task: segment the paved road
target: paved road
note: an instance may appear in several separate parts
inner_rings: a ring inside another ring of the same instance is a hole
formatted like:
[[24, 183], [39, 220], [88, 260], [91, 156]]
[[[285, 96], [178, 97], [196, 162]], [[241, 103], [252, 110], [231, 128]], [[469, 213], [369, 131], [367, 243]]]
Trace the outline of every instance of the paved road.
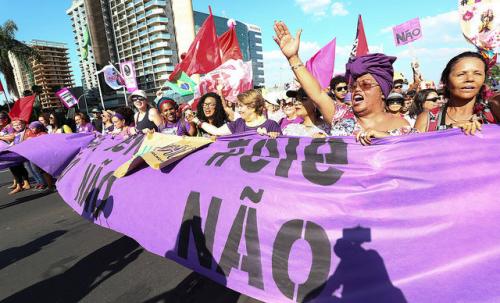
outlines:
[[57, 193], [45, 194], [32, 191], [25, 191], [13, 196], [8, 195], [11, 176], [9, 171], [2, 171], [0, 175], [0, 302], [178, 302], [236, 302], [240, 303], [259, 302], [215, 283], [193, 272], [174, 262], [146, 251], [133, 240], [115, 232], [97, 226], [83, 219], [65, 204]]

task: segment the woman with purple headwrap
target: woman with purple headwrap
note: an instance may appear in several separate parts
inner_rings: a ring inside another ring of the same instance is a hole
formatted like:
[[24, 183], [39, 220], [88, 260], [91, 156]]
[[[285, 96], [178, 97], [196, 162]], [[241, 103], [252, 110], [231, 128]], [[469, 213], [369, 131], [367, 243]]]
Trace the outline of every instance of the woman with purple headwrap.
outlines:
[[274, 39], [281, 49], [282, 53], [286, 56], [296, 77], [307, 94], [319, 109], [323, 116], [325, 121], [332, 121], [331, 135], [335, 136], [348, 135], [354, 135], [364, 145], [371, 144], [371, 138], [380, 138], [392, 135], [401, 135], [410, 133], [412, 129], [408, 122], [401, 117], [396, 117], [385, 112], [385, 106], [384, 101], [393, 87], [393, 71], [392, 64], [396, 58], [380, 54], [371, 54], [359, 57], [346, 65], [346, 77], [349, 82], [352, 95], [352, 109], [343, 104], [336, 104], [326, 92], [322, 91], [320, 84], [305, 67], [298, 55], [301, 31], [298, 31], [295, 38], [292, 37], [286, 25], [281, 21], [274, 24], [275, 35]]

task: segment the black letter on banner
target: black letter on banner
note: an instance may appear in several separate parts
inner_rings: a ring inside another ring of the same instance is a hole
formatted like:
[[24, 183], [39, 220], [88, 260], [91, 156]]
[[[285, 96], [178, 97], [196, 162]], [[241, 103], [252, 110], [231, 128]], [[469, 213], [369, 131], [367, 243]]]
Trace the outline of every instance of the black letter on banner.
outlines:
[[78, 158], [78, 154], [77, 157], [74, 158], [62, 172], [59, 177], [58, 180], [61, 180], [80, 160], [82, 159]]
[[239, 268], [240, 256], [238, 250], [241, 240], [243, 224], [247, 207], [242, 204], [239, 209], [236, 217], [231, 228], [223, 251], [219, 263], [219, 268], [216, 270], [220, 273], [228, 277], [232, 268]]
[[128, 145], [134, 138], [135, 137], [130, 137], [126, 139], [115, 145], [108, 148], [104, 149], [104, 151], [108, 151], [110, 150], [113, 152], [118, 152], [124, 149], [126, 145]]
[[79, 198], [81, 199], [78, 203], [81, 205], [85, 200], [85, 205], [84, 207], [85, 211], [89, 212], [89, 203], [87, 203], [91, 200], [95, 193], [96, 183], [99, 178], [103, 168], [107, 165], [113, 161], [109, 159], [105, 159], [98, 168], [90, 181], [83, 192], [81, 197]]
[[127, 155], [134, 147], [136, 148], [133, 154], [137, 153], [140, 147], [140, 145], [145, 137], [146, 136], [140, 135], [136, 137], [132, 145], [125, 151], [123, 155]]
[[262, 265], [261, 260], [260, 245], [258, 233], [256, 210], [253, 207], [248, 209], [245, 232], [245, 238], [247, 251], [248, 255], [242, 258], [241, 270], [248, 272], [249, 276], [249, 282], [248, 284], [255, 287], [263, 290], [264, 288], [263, 280], [262, 275]]
[[280, 161], [277, 167], [275, 174], [277, 176], [288, 178], [288, 173], [292, 163], [295, 160], [297, 160], [297, 154], [296, 150], [298, 145], [299, 145], [300, 139], [298, 138], [288, 138], [288, 143], [285, 150], [286, 152], [286, 158], [281, 160]]
[[191, 192], [189, 195], [183, 217], [183, 221], [179, 231], [177, 246], [178, 250], [177, 251], [178, 256], [187, 260], [188, 256], [190, 235], [192, 231], [200, 265], [211, 270], [212, 262], [212, 251], [216, 225], [222, 200], [216, 197], [213, 197], [210, 204], [208, 214], [207, 221], [205, 225], [205, 233], [203, 233], [201, 228], [200, 205], [200, 192]]
[[270, 160], [260, 159], [253, 161], [251, 157], [262, 157], [262, 150], [265, 146], [269, 152], [269, 157], [274, 158], [279, 158], [279, 153], [277, 147], [277, 141], [274, 139], [263, 139], [256, 143], [253, 147], [253, 151], [251, 155], [243, 156], [240, 159], [240, 164], [242, 169], [248, 172], [253, 173], [258, 172], [263, 169], [266, 165], [270, 163]]
[[[326, 186], [332, 185], [338, 181], [343, 173], [341, 170], [331, 167], [328, 168], [324, 171], [320, 171], [317, 167], [317, 163], [336, 164], [347, 164], [347, 144], [340, 139], [332, 138], [327, 140], [324, 138], [317, 138], [312, 140], [311, 144], [306, 147], [304, 151], [305, 155], [305, 159], [302, 163], [302, 173], [306, 179], [315, 184]], [[325, 144], [329, 145], [331, 152], [325, 155], [321, 154], [318, 154], [318, 149]]]
[[[302, 284], [298, 285], [297, 298], [294, 300], [301, 303], [308, 293], [324, 284], [327, 279], [330, 270], [331, 252], [330, 243], [326, 233], [322, 227], [312, 222], [307, 222], [305, 228], [305, 240], [310, 244], [312, 255], [312, 262], [311, 267], [307, 281]], [[288, 271], [288, 264], [291, 248], [294, 242], [301, 238], [302, 228], [304, 224], [304, 220], [292, 220], [285, 223], [281, 228], [275, 240], [273, 247], [272, 266], [273, 278], [281, 292], [288, 298], [293, 300], [295, 286], [294, 282], [290, 279]]]
[[[93, 213], [93, 217], [96, 219], [101, 211], [104, 210], [110, 196], [110, 192], [113, 185], [116, 179], [117, 178], [113, 175], [114, 171], [110, 172], [104, 177], [99, 185], [98, 192], [99, 193], [105, 181], [107, 181], [107, 185], [104, 193], [102, 199], [101, 197], [101, 202], [95, 209]], [[106, 213], [105, 212], [105, 217], [107, 217]]]
[[82, 204], [78, 201], [81, 201], [85, 187], [87, 184], [88, 180], [92, 174], [96, 166], [97, 165], [91, 164], [89, 164], [85, 172], [82, 180], [79, 187], [76, 195], [74, 199], [77, 203], [81, 205]]
[[296, 219], [289, 221], [282, 225], [277, 235], [273, 245], [272, 264], [272, 270], [273, 278], [277, 286], [286, 297], [293, 300], [295, 284], [291, 280], [288, 273], [288, 263], [290, 251], [293, 244], [296, 240], [300, 239], [304, 221]]
[[[214, 166], [220, 167], [229, 157], [242, 155], [245, 151], [244, 147], [248, 146], [249, 142], [250, 144], [251, 139], [238, 139], [240, 140], [230, 141], [227, 147], [231, 149], [227, 152], [218, 152], [216, 153], [207, 161], [205, 165], [208, 166], [212, 165], [213, 162], [217, 160], [217, 161]], [[237, 151], [236, 148], [240, 148]]]
[[297, 302], [302, 302], [307, 295], [309, 293], [316, 289], [320, 292], [326, 284], [330, 270], [331, 262], [331, 246], [325, 230], [320, 226], [307, 220], [305, 232], [305, 240], [310, 244], [312, 255], [312, 260], [311, 269], [308, 278], [304, 283], [299, 285], [297, 295]]

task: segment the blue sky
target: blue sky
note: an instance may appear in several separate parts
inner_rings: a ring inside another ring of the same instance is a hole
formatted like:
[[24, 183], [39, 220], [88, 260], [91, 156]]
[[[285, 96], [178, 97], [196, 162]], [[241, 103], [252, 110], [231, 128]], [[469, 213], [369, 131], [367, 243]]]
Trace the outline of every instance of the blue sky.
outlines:
[[[273, 31], [272, 27], [274, 19], [285, 21], [293, 32], [299, 28], [303, 29], [300, 55], [304, 61], [335, 37], [337, 38], [337, 49], [335, 73], [343, 72], [354, 39], [358, 14], [362, 15], [370, 52], [381, 52], [398, 57], [394, 68], [409, 78], [411, 75], [410, 62], [415, 55], [421, 64], [424, 77], [432, 80], [437, 81], [447, 61], [453, 56], [464, 50], [473, 48], [461, 35], [457, 11], [457, 1], [431, 1], [427, 0], [415, 1], [375, 1], [361, 0], [343, 1], [321, 0], [280, 0], [272, 1], [254, 0], [250, 1], [234, 0], [193, 0], [193, 6], [195, 10], [207, 12], [210, 4], [214, 14], [257, 25], [262, 28], [265, 74], [266, 84], [270, 85], [291, 79], [292, 75], [278, 48], [272, 39]], [[71, 4], [71, 0], [0, 0], [0, 24], [11, 18], [20, 27], [16, 38], [23, 40], [41, 39], [67, 43], [70, 49], [70, 57], [77, 86], [81, 83], [78, 62], [77, 51], [74, 43], [70, 20], [65, 11]], [[423, 38], [407, 46], [395, 47], [391, 27], [420, 16], [423, 34]]]

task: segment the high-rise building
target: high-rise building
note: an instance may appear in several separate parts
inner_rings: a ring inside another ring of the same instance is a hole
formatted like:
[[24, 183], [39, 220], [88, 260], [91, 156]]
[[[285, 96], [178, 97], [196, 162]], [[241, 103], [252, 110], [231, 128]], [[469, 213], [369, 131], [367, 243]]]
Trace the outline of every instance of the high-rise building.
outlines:
[[42, 87], [42, 93], [39, 95], [42, 108], [48, 108], [61, 107], [61, 103], [55, 94], [56, 91], [63, 87], [70, 87], [68, 88], [74, 87], [68, 54], [67, 44], [40, 40], [33, 40], [27, 44], [37, 50], [40, 55], [40, 59], [31, 61], [35, 84]]
[[162, 86], [169, 74], [177, 63], [178, 59], [174, 30], [173, 15], [170, 1], [160, 0], [130, 0], [126, 1], [118, 0], [109, 0], [109, 5], [118, 59], [119, 61], [134, 60], [139, 88], [146, 90], [153, 90]]
[[[241, 50], [244, 61], [252, 61], [253, 80], [254, 86], [264, 86], [263, 54], [262, 53], [262, 40], [260, 28], [254, 25], [246, 24], [242, 22], [235, 20], [236, 23], [235, 28], [239, 45]], [[228, 18], [213, 15], [217, 34], [219, 36], [228, 30]], [[197, 33], [203, 23], [209, 15], [205, 13], [194, 11], [195, 32]]]
[[92, 47], [86, 47], [88, 36], [88, 22], [85, 9], [84, 0], [73, 0], [71, 7], [65, 12], [70, 16], [76, 45], [79, 58], [79, 64], [81, 71], [82, 79], [81, 79], [84, 90], [88, 90], [95, 87], [98, 87], [97, 81], [95, 59]]
[[16, 86], [19, 94], [18, 98], [23, 96], [23, 92], [27, 90], [31, 90], [32, 85], [34, 84], [34, 80], [32, 76], [28, 70], [29, 67], [23, 65], [16, 57], [13, 53], [9, 52], [8, 53], [9, 60], [12, 66], [15, 79]]
[[264, 85], [264, 67], [263, 58], [262, 39], [262, 35], [260, 27], [251, 24], [247, 24], [248, 29], [249, 43], [248, 42], [249, 47], [250, 57], [252, 61], [253, 73], [253, 80], [254, 86], [258, 86], [263, 87]]

